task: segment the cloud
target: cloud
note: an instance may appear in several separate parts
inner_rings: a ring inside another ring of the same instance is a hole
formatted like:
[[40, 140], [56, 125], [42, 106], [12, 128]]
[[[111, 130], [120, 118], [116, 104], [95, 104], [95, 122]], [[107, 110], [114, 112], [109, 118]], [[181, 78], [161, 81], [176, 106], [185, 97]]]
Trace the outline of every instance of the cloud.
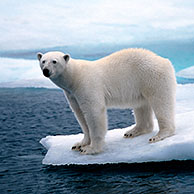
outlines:
[[26, 49], [43, 48], [48, 47], [68, 45], [92, 44], [109, 43], [120, 43], [127, 42], [132, 43], [140, 41], [163, 39], [184, 38], [193, 37], [194, 23], [194, 4], [177, 0], [162, 1], [162, 0], [153, 1], [149, 0], [133, 0], [129, 1], [125, 0], [120, 1], [112, 0], [100, 0], [96, 1], [82, 0], [55, 0], [57, 1], [48, 0], [41, 2], [37, 0], [28, 1], [24, 0], [17, 1], [1, 1], [0, 4], [1, 9], [0, 18], [1, 31], [0, 44], [0, 49], [3, 50]]

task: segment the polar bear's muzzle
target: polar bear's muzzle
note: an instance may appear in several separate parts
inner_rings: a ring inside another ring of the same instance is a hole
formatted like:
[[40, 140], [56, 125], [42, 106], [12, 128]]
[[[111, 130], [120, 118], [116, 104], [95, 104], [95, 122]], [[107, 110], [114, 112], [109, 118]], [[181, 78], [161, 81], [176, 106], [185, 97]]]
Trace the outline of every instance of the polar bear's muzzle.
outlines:
[[43, 75], [46, 77], [50, 77], [50, 73], [49, 69], [45, 68], [44, 70], [43, 68]]

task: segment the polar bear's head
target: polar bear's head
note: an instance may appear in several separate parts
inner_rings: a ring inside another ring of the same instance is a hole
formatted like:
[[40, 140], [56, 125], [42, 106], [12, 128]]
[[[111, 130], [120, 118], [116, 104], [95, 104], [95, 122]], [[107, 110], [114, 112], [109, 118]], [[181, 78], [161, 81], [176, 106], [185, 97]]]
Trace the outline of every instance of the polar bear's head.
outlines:
[[40, 63], [40, 66], [44, 76], [52, 79], [57, 78], [61, 73], [65, 71], [66, 66], [70, 58], [70, 56], [69, 54], [65, 54], [61, 52], [49, 52], [44, 54], [40, 53], [37, 54], [37, 57]]

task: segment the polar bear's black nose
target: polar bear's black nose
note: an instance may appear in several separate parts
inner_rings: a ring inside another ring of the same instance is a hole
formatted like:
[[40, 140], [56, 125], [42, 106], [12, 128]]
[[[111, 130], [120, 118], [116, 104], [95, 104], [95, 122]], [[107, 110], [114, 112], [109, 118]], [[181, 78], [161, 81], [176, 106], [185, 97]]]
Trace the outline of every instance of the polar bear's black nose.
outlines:
[[43, 68], [43, 74], [45, 77], [49, 77], [50, 75], [50, 74], [49, 70], [45, 68], [44, 70]]

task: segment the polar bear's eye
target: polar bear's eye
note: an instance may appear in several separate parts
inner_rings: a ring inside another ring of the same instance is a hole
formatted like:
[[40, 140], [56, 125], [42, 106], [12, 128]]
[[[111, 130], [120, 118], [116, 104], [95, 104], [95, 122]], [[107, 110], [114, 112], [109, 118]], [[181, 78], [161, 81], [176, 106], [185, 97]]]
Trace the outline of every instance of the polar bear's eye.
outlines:
[[44, 65], [45, 61], [45, 60], [43, 60], [42, 62]]
[[55, 64], [58, 62], [55, 60], [52, 61], [54, 65]]

